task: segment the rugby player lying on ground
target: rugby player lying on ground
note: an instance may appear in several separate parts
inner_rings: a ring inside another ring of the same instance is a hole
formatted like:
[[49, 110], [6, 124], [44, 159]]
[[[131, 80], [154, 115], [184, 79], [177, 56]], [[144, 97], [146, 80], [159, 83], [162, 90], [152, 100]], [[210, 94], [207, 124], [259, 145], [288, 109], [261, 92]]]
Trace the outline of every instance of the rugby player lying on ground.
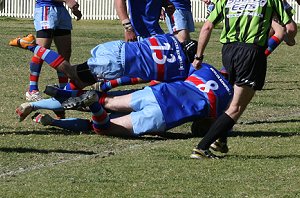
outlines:
[[[203, 63], [199, 70], [193, 70], [185, 81], [178, 81], [167, 83], [163, 83], [153, 86], [148, 86], [141, 90], [136, 91], [130, 94], [119, 96], [110, 96], [100, 92], [92, 91], [87, 91], [79, 97], [69, 98], [66, 100], [69, 90], [56, 89], [55, 98], [28, 103], [24, 103], [19, 106], [16, 111], [19, 117], [20, 121], [24, 120], [31, 112], [40, 109], [58, 110], [67, 109], [74, 109], [81, 105], [89, 106], [89, 108], [92, 113], [92, 121], [78, 118], [56, 120], [47, 115], [39, 114], [34, 120], [40, 124], [55, 126], [71, 130], [79, 130], [84, 131], [93, 129], [98, 134], [121, 136], [140, 136], [146, 134], [161, 133], [187, 122], [208, 118], [215, 119], [223, 113], [231, 99], [233, 92], [232, 87], [217, 69], [208, 64]], [[126, 115], [110, 119], [105, 110], [116, 112], [127, 113]], [[203, 158], [214, 158], [217, 157], [208, 150], [202, 150]]]
[[26, 38], [19, 39], [18, 46], [25, 49], [28, 49], [58, 71], [65, 73], [70, 79], [70, 87], [73, 89], [82, 89], [87, 86], [92, 85], [97, 82], [104, 79], [105, 80], [116, 79], [125, 76], [131, 78], [139, 78], [145, 81], [156, 80], [164, 82], [169, 82], [177, 80], [184, 80], [188, 75], [197, 47], [197, 42], [192, 40], [186, 41], [180, 41], [174, 36], [170, 34], [164, 34], [147, 38], [139, 42], [134, 42], [114, 41], [100, 44], [91, 50], [92, 57], [82, 64], [76, 65], [72, 65], [56, 52], [37, 45], [33, 42], [27, 40], [30, 38]]

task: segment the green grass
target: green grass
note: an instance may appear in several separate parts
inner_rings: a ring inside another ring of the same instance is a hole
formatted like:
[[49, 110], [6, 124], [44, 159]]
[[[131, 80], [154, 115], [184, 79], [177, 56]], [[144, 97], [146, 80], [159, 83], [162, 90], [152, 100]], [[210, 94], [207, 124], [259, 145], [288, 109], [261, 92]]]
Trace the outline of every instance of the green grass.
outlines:
[[[190, 127], [189, 123], [171, 130], [167, 138], [155, 137], [143, 137], [135, 139], [126, 139], [100, 136], [92, 134], [80, 134], [49, 127], [43, 127], [35, 124], [28, 118], [20, 123], [15, 118], [15, 108], [25, 101], [24, 94], [28, 86], [29, 68], [28, 64], [32, 55], [29, 51], [7, 46], [9, 40], [17, 36], [21, 36], [34, 31], [32, 21], [6, 18], [0, 18], [1, 35], [0, 40], [0, 77], [1, 81], [0, 130], [0, 197], [146, 197], [285, 197], [300, 197], [300, 113], [299, 98], [300, 94], [299, 71], [299, 45], [292, 47], [283, 44], [269, 57], [268, 68], [268, 73], [264, 90], [257, 93], [245, 113], [234, 128], [234, 132], [229, 140], [230, 151], [226, 157], [220, 160], [206, 160], [200, 161], [188, 159], [191, 151], [198, 142], [200, 138], [188, 138]], [[119, 21], [74, 21], [72, 63], [82, 63], [89, 57], [90, 49], [99, 43], [123, 38], [123, 31]], [[215, 29], [205, 54], [205, 61], [221, 68], [221, 46], [218, 40], [220, 29]], [[39, 82], [41, 90], [47, 84], [57, 82], [55, 71], [45, 64]], [[87, 113], [69, 111], [67, 117], [91, 117]], [[197, 31], [191, 35], [197, 40], [200, 24], [197, 24]]]

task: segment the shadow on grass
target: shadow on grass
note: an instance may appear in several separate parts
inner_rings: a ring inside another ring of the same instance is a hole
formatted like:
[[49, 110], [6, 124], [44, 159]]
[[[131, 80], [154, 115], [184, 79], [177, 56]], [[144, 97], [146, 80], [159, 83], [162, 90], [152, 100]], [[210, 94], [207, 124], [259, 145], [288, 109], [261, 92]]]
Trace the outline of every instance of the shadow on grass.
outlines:
[[[133, 140], [141, 139], [140, 140], [150, 141], [173, 140], [186, 139], [195, 138], [203, 138], [201, 137], [197, 137], [193, 136], [190, 132], [175, 132], [169, 131], [162, 134], [152, 135], [146, 135], [137, 137], [107, 136], [110, 137], [118, 138], [122, 139]], [[46, 130], [18, 131], [14, 131], [0, 132], [0, 136], [9, 135], [63, 135], [68, 136], [81, 135], [83, 134], [88, 135], [92, 135], [99, 136], [92, 131], [81, 132], [77, 132], [60, 129], [54, 128], [50, 128]], [[252, 131], [248, 132], [240, 131], [234, 131], [229, 134], [230, 137], [287, 137], [300, 136], [300, 131], [298, 132], [283, 132], [275, 131], [271, 132], [267, 131]]]
[[238, 131], [233, 131], [235, 132], [231, 132], [229, 136], [232, 137], [287, 137], [300, 136], [300, 132], [280, 132], [276, 131], [272, 132], [260, 131], [242, 132]]
[[282, 123], [295, 123], [300, 122], [300, 119], [289, 119], [285, 120], [259, 120], [255, 121], [243, 122], [238, 123], [241, 125], [249, 125], [262, 124], [266, 124], [271, 123], [269, 124]]
[[0, 132], [0, 135], [67, 135], [73, 135], [90, 134], [96, 134], [91, 131], [92, 132], [79, 132], [71, 131], [67, 130], [59, 129], [52, 127], [54, 128], [49, 128], [45, 130], [35, 130], [29, 131], [31, 130], [23, 131], [12, 131]]
[[89, 151], [76, 151], [68, 150], [56, 149], [52, 150], [40, 149], [27, 148], [19, 147], [14, 148], [0, 147], [0, 152], [13, 153], [40, 153], [44, 154], [55, 153], [74, 154], [88, 155], [92, 155], [96, 154], [96, 153]]
[[272, 156], [268, 155], [226, 155], [225, 158], [235, 158], [241, 160], [262, 159], [273, 159], [277, 160], [276, 159], [280, 160], [285, 159], [291, 159], [300, 158], [300, 155], [294, 154], [290, 154], [292, 155], [276, 155]]
[[[83, 134], [92, 135], [98, 135], [93, 132], [94, 131], [77, 132], [60, 129], [54, 128], [49, 128], [46, 130], [42, 130], [22, 131], [14, 131], [0, 132], [0, 136], [3, 135], [67, 135], [65, 136], [72, 135], [79, 135]], [[117, 137], [115, 138], [130, 139], [134, 139], [157, 140], [176, 139], [186, 139], [193, 138], [192, 134], [189, 132], [178, 133], [176, 132], [165, 132], [165, 133], [157, 135], [148, 135], [137, 137]]]

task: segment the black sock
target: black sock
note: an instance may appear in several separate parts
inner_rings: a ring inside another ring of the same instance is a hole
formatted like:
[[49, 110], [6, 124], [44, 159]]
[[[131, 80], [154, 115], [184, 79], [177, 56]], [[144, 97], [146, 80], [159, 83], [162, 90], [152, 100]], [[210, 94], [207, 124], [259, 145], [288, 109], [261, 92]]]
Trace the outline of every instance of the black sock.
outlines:
[[213, 124], [210, 128], [206, 135], [205, 135], [199, 143], [197, 147], [197, 149], [207, 150], [214, 141], [223, 136], [223, 138], [225, 134], [227, 135], [228, 130], [230, 130], [233, 126], [235, 123], [235, 121], [229, 116], [225, 113], [223, 113]]

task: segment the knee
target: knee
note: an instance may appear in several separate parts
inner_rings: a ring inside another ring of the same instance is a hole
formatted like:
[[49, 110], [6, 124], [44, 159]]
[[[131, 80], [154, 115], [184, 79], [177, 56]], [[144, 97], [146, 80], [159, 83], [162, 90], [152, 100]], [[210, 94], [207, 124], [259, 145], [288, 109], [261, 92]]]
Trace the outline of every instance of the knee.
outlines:
[[228, 109], [227, 109], [225, 113], [229, 116], [236, 122], [241, 115], [243, 113], [244, 109], [242, 106], [234, 105], [230, 105]]

